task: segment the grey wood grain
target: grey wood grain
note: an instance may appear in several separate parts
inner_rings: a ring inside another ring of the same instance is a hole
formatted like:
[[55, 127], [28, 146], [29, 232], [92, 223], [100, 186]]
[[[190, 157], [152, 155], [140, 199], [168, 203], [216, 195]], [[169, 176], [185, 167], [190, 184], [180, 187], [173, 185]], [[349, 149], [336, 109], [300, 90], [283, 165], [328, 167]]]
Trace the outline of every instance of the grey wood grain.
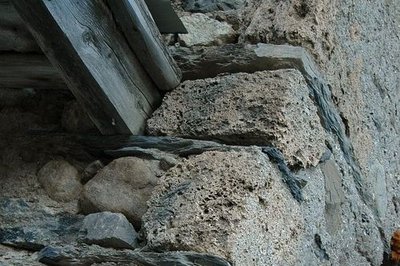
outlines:
[[63, 1], [25, 0], [14, 0], [13, 4], [43, 51], [54, 66], [59, 69], [69, 88], [103, 134], [134, 134], [143, 133], [145, 120], [159, 103], [160, 95], [154, 84], [142, 67], [117, 27], [111, 13], [101, 0], [88, 1], [79, 1], [67, 0]]
[[181, 71], [165, 46], [161, 38], [161, 35], [144, 1], [142, 0], [107, 0], [108, 5], [112, 11], [128, 42], [147, 72], [160, 90], [167, 91], [173, 89], [180, 84], [181, 76]]
[[9, 0], [0, 0], [0, 52], [6, 51], [25, 52], [40, 52], [40, 49], [36, 42], [24, 24], [24, 23], [13, 6], [12, 5]]

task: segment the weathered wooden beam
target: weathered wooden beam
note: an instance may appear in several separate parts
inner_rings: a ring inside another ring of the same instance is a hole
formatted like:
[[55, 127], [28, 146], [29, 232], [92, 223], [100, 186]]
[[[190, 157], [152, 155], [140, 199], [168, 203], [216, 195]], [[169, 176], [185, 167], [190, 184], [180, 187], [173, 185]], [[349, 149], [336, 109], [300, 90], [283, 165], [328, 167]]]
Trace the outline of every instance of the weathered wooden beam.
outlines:
[[68, 88], [57, 69], [53, 67], [45, 56], [41, 54], [35, 54], [29, 53], [25, 54], [21, 53], [0, 53], [0, 88], [29, 88], [52, 89], [68, 89]]
[[160, 90], [168, 91], [173, 89], [180, 84], [181, 76], [181, 72], [162, 40], [161, 35], [144, 1], [142, 0], [106, 0], [124, 34], [128, 42], [147, 72]]
[[144, 70], [123, 36], [119, 31], [110, 11], [101, 0], [83, 1], [64, 0], [60, 1], [32, 0], [14, 0], [13, 4], [40, 46], [53, 65], [57, 67], [72, 92], [80, 103], [86, 110], [93, 121], [102, 133], [107, 135], [118, 134], [137, 134], [143, 132], [146, 119], [151, 113], [160, 101], [160, 95], [154, 84]]
[[39, 52], [40, 49], [36, 42], [26, 27], [20, 16], [12, 5], [9, 0], [0, 0], [0, 52], [6, 51], [25, 52], [33, 52], [31, 51]]

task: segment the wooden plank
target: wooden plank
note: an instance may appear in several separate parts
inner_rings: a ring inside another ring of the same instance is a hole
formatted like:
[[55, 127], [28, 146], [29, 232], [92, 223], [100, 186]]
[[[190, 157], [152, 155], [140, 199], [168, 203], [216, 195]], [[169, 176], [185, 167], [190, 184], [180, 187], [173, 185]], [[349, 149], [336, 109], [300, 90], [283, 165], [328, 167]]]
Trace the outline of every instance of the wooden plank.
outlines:
[[36, 42], [24, 24], [24, 23], [13, 6], [11, 4], [9, 0], [0, 0], [0, 51], [30, 52], [34, 51], [39, 53], [40, 49]]
[[162, 40], [161, 35], [144, 1], [142, 0], [108, 0], [107, 2], [124, 34], [132, 49], [135, 53], [147, 72], [156, 84], [159, 89], [164, 91], [168, 91], [173, 89], [180, 84], [181, 77], [181, 72]]
[[43, 51], [54, 66], [59, 69], [69, 88], [87, 112], [102, 134], [110, 135], [115, 134], [138, 134], [144, 131], [145, 121], [159, 103], [161, 97], [154, 84], [145, 72], [117, 27], [108, 9], [101, 0], [81, 1], [65, 0], [61, 1], [31, 0], [14, 0], [13, 4]]
[[41, 54], [33, 54], [29, 53], [25, 54], [19, 53], [5, 53], [0, 55], [0, 88], [28, 88], [51, 89], [68, 89], [68, 88], [58, 71], [53, 67], [45, 56]]

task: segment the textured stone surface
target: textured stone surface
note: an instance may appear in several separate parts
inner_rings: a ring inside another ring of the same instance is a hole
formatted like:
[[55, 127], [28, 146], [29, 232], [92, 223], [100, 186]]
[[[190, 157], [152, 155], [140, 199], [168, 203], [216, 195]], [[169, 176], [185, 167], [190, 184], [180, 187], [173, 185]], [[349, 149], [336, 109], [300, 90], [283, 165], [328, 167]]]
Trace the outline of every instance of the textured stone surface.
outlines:
[[123, 250], [107, 249], [94, 245], [90, 246], [84, 245], [62, 245], [64, 246], [51, 247], [47, 247], [41, 251], [38, 255], [40, 261], [49, 265], [110, 265], [133, 266], [161, 266], [165, 265], [184, 266], [230, 266], [231, 264], [222, 258], [209, 254], [205, 254], [193, 252], [167, 252], [163, 253]]
[[119, 213], [102, 212], [100, 213], [95, 213], [87, 215], [84, 219], [81, 229], [85, 234], [83, 238], [83, 242], [90, 244], [96, 244], [104, 247], [117, 248], [123, 248], [134, 249], [137, 245], [137, 234], [135, 230], [123, 214]]
[[234, 9], [238, 9], [244, 6], [246, 2], [246, 0], [185, 0], [184, 2], [184, 6], [185, 10], [193, 12], [206, 12], [222, 10], [220, 11], [226, 11]]
[[325, 210], [325, 218], [327, 225], [327, 229], [330, 234], [334, 235], [340, 231], [342, 227], [342, 220], [340, 216], [342, 212], [341, 204], [345, 202], [345, 197], [341, 182], [341, 176], [337, 167], [337, 166], [333, 160], [329, 160], [320, 165], [322, 172], [324, 176], [325, 186], [325, 203], [326, 201]]
[[[47, 245], [72, 243], [78, 240], [79, 232], [83, 218], [83, 216], [65, 212], [54, 212], [54, 210], [39, 203], [28, 202], [21, 199], [9, 198], [0, 198], [0, 244], [2, 244], [31, 251], [31, 252], [38, 251]], [[1, 263], [1, 254], [0, 256], [0, 265]]]
[[236, 33], [230, 25], [225, 22], [220, 22], [205, 15], [200, 13], [196, 13], [188, 16], [181, 17], [181, 20], [186, 28], [188, 32], [187, 34], [180, 34], [179, 36], [181, 45], [189, 47], [199, 45], [205, 46], [222, 44], [232, 42], [236, 39]]
[[59, 201], [64, 201], [66, 202], [78, 199], [82, 189], [82, 186], [80, 182], [80, 178], [77, 169], [66, 161], [64, 160], [54, 160], [49, 162], [39, 171], [38, 178], [39, 182], [46, 191], [50, 198]]
[[159, 162], [157, 161], [146, 160], [134, 157], [124, 157], [113, 161], [102, 169], [101, 171], [84, 186], [81, 202], [81, 208], [84, 213], [89, 213], [101, 211], [122, 212], [135, 227], [140, 227], [141, 221], [141, 217], [145, 212], [147, 208], [146, 202], [150, 197], [152, 191], [158, 179], [156, 175], [160, 175]]
[[11, 265], [20, 266], [28, 265], [35, 266], [43, 266], [43, 264], [37, 261], [37, 255], [38, 254], [27, 251], [23, 251], [19, 250], [9, 247], [1, 245], [0, 246], [0, 265], [5, 266]]
[[[400, 58], [400, 32], [399, 23], [400, 7], [395, 0], [365, 2], [361, 0], [329, 1], [306, 0], [302, 1], [295, 0], [282, 2], [256, 0], [251, 2], [242, 17], [248, 22], [242, 23], [240, 40], [248, 40], [254, 42], [263, 41], [273, 43], [288, 43], [305, 47], [312, 52], [330, 84], [334, 101], [347, 128], [346, 132], [352, 144], [356, 160], [360, 166], [362, 190], [360, 196], [368, 195], [370, 199], [366, 204], [372, 213], [375, 225], [367, 230], [360, 230], [367, 236], [371, 235], [368, 230], [381, 230], [382, 238], [367, 238], [371, 241], [376, 241], [375, 246], [387, 245], [393, 232], [398, 226], [400, 215], [396, 197], [400, 192], [400, 164], [398, 149], [400, 142], [399, 105], [400, 61], [396, 59]], [[369, 252], [360, 252], [365, 258], [374, 261], [370, 264], [379, 265], [380, 249], [373, 249], [374, 244], [363, 245], [364, 238], [360, 232], [355, 238], [360, 250], [371, 246]], [[353, 177], [344, 170], [340, 173], [347, 190]], [[354, 215], [360, 215], [360, 212], [354, 211]]]
[[300, 72], [293, 70], [279, 70], [277, 71], [267, 71], [250, 74], [241, 73], [201, 80], [187, 81], [166, 96], [161, 106], [148, 121], [148, 133], [156, 135], [173, 135], [178, 136], [217, 139], [233, 144], [245, 144], [272, 145], [278, 147], [283, 153], [289, 164], [293, 165], [298, 164], [302, 166], [316, 165], [325, 149], [324, 138], [324, 130], [321, 125], [313, 102], [309, 97], [309, 90]]
[[149, 247], [158, 250], [190, 250], [215, 254], [225, 257], [236, 265], [292, 265], [296, 262], [303, 232], [303, 222], [299, 206], [291, 196], [281, 179], [279, 171], [269, 162], [267, 157], [257, 148], [248, 148], [240, 151], [230, 152], [207, 152], [200, 155], [194, 156], [172, 168], [162, 177], [149, 202], [149, 210], [145, 215], [143, 224]]

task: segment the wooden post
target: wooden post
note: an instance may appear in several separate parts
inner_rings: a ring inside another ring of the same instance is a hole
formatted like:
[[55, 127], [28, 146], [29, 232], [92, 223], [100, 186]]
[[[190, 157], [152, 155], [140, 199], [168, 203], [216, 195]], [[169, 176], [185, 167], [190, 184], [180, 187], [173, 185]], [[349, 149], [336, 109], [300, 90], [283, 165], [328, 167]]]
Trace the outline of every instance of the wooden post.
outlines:
[[102, 133], [107, 135], [118, 134], [138, 134], [144, 131], [145, 121], [160, 102], [160, 95], [154, 84], [142, 67], [123, 36], [119, 31], [108, 8], [99, 0], [83, 1], [65, 0], [59, 1], [37, 0], [14, 0], [13, 4], [43, 51], [54, 66], [56, 66], [72, 92], [80, 103], [86, 110], [93, 121]]
[[181, 72], [162, 40], [161, 35], [144, 1], [142, 0], [106, 0], [123, 32], [128, 42], [147, 72], [151, 77], [159, 89], [164, 91], [168, 91], [173, 89], [180, 84], [181, 77]]

